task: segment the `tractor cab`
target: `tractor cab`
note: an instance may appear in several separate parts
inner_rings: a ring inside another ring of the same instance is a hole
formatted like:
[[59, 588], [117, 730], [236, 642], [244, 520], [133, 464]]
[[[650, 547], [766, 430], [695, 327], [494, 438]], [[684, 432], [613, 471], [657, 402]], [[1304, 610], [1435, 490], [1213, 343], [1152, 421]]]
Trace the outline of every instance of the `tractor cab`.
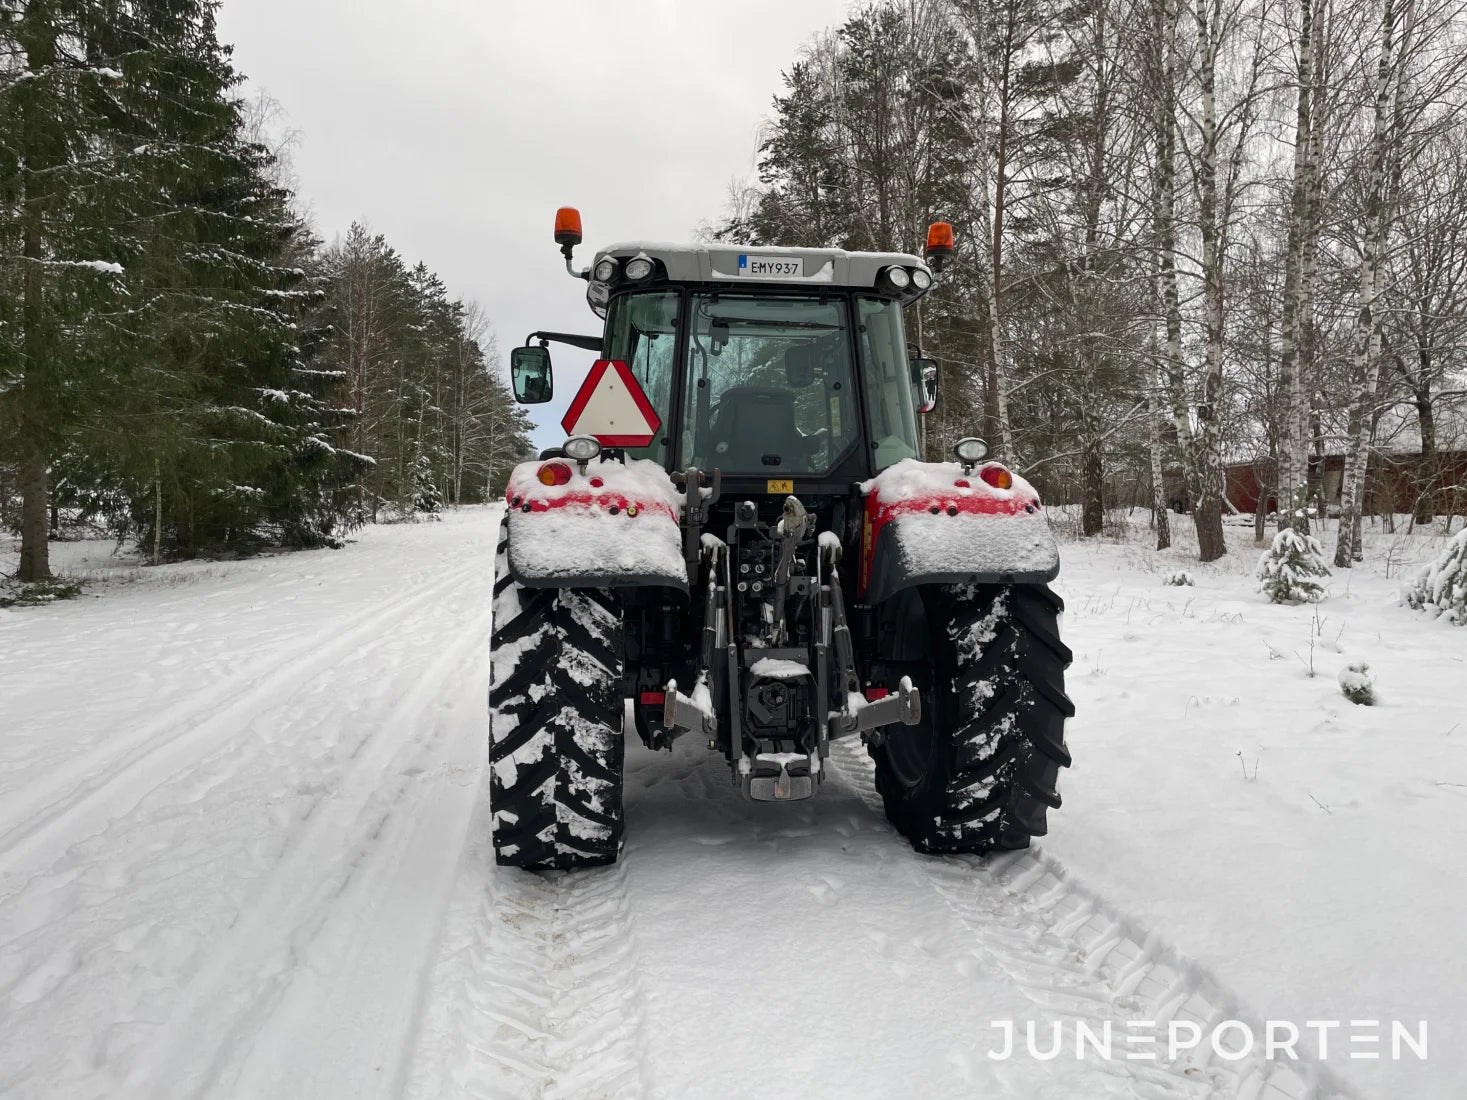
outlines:
[[[584, 348], [596, 343], [603, 361], [625, 364], [659, 422], [643, 443], [622, 444], [627, 456], [656, 462], [666, 470], [718, 470], [728, 491], [770, 491], [767, 484], [793, 481], [805, 486], [850, 484], [919, 454], [918, 413], [930, 410], [936, 401], [936, 366], [906, 340], [902, 311], [936, 286], [951, 238], [939, 231], [925, 261], [904, 253], [851, 253], [833, 249], [777, 249], [715, 244], [686, 246], [633, 242], [605, 247], [577, 277], [588, 281], [587, 303], [606, 322], [598, 344], [596, 337], [536, 332], [512, 356], [516, 395], [524, 404], [548, 400], [553, 391], [547, 344], [561, 340]], [[620, 439], [621, 433], [595, 430], [589, 434]]]

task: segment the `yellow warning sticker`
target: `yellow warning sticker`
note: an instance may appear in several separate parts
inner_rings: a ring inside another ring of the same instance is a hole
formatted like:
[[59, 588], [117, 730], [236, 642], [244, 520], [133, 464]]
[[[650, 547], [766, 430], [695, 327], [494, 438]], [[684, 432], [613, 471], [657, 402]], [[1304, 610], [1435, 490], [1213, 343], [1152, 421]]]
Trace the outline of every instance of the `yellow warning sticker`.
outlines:
[[769, 479], [767, 482], [767, 493], [772, 494], [793, 494], [793, 481], [790, 479]]

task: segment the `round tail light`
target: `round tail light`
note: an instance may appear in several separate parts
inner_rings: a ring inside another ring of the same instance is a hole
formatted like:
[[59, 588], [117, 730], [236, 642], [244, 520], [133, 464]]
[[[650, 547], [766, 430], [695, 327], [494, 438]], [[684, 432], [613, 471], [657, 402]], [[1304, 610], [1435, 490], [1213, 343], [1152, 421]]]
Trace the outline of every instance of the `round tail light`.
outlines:
[[549, 486], [567, 485], [571, 477], [571, 467], [562, 462], [550, 461], [541, 466], [538, 472], [538, 480], [543, 484]]
[[980, 471], [980, 476], [983, 481], [995, 488], [1005, 490], [1011, 489], [1013, 485], [1013, 478], [1011, 473], [1001, 465], [993, 464], [985, 467]]

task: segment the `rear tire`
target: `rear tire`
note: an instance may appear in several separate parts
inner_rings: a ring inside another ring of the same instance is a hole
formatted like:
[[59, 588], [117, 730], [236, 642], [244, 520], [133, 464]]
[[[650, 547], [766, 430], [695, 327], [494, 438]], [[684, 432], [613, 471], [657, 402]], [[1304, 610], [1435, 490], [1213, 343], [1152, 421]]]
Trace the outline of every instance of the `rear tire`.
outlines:
[[1063, 723], [1075, 710], [1064, 691], [1064, 672], [1073, 657], [1057, 633], [1062, 600], [1043, 585], [963, 585], [923, 590], [933, 652], [918, 685], [923, 688], [924, 718], [914, 727], [890, 727], [883, 742], [870, 750], [876, 766], [876, 784], [889, 819], [917, 850], [932, 853], [969, 853], [1027, 848], [1031, 838], [1047, 833], [1047, 810], [1061, 806], [1057, 783], [1059, 769], [1070, 764]]
[[502, 525], [496, 563], [490, 697], [490, 806], [493, 818], [493, 841], [497, 863], [534, 870], [569, 869], [614, 863], [623, 839], [623, 708], [621, 694], [623, 636], [620, 609], [614, 596], [606, 590], [525, 588], [512, 581], [506, 564], [507, 530]]

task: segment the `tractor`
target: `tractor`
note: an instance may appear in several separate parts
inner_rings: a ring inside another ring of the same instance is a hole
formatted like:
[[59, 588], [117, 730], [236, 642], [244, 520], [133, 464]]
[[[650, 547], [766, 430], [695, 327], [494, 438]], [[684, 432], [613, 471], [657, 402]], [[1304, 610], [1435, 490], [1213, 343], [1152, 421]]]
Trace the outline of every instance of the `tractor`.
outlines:
[[498, 540], [490, 664], [490, 809], [497, 862], [538, 871], [613, 863], [622, 849], [624, 742], [631, 729], [653, 751], [689, 735], [726, 759], [733, 787], [751, 800], [784, 803], [818, 796], [834, 738], [864, 739], [888, 819], [922, 853], [975, 853], [1027, 847], [1059, 804], [1057, 773], [1071, 762], [1063, 729], [1073, 710], [1063, 685], [1071, 654], [1058, 633], [1063, 603], [1048, 587], [1059, 571], [1059, 553], [1036, 490], [973, 437], [956, 441], [953, 461], [924, 461], [920, 416], [937, 403], [938, 366], [907, 339], [902, 311], [939, 287], [955, 248], [950, 224], [932, 225], [923, 256], [832, 249], [635, 242], [604, 247], [582, 271], [573, 262], [583, 235], [578, 211], [561, 208], [554, 237], [603, 328], [598, 336], [535, 331], [510, 356], [516, 401], [537, 405], [555, 397], [549, 345], [558, 341], [600, 356], [562, 419], [566, 441], [512, 471]]

